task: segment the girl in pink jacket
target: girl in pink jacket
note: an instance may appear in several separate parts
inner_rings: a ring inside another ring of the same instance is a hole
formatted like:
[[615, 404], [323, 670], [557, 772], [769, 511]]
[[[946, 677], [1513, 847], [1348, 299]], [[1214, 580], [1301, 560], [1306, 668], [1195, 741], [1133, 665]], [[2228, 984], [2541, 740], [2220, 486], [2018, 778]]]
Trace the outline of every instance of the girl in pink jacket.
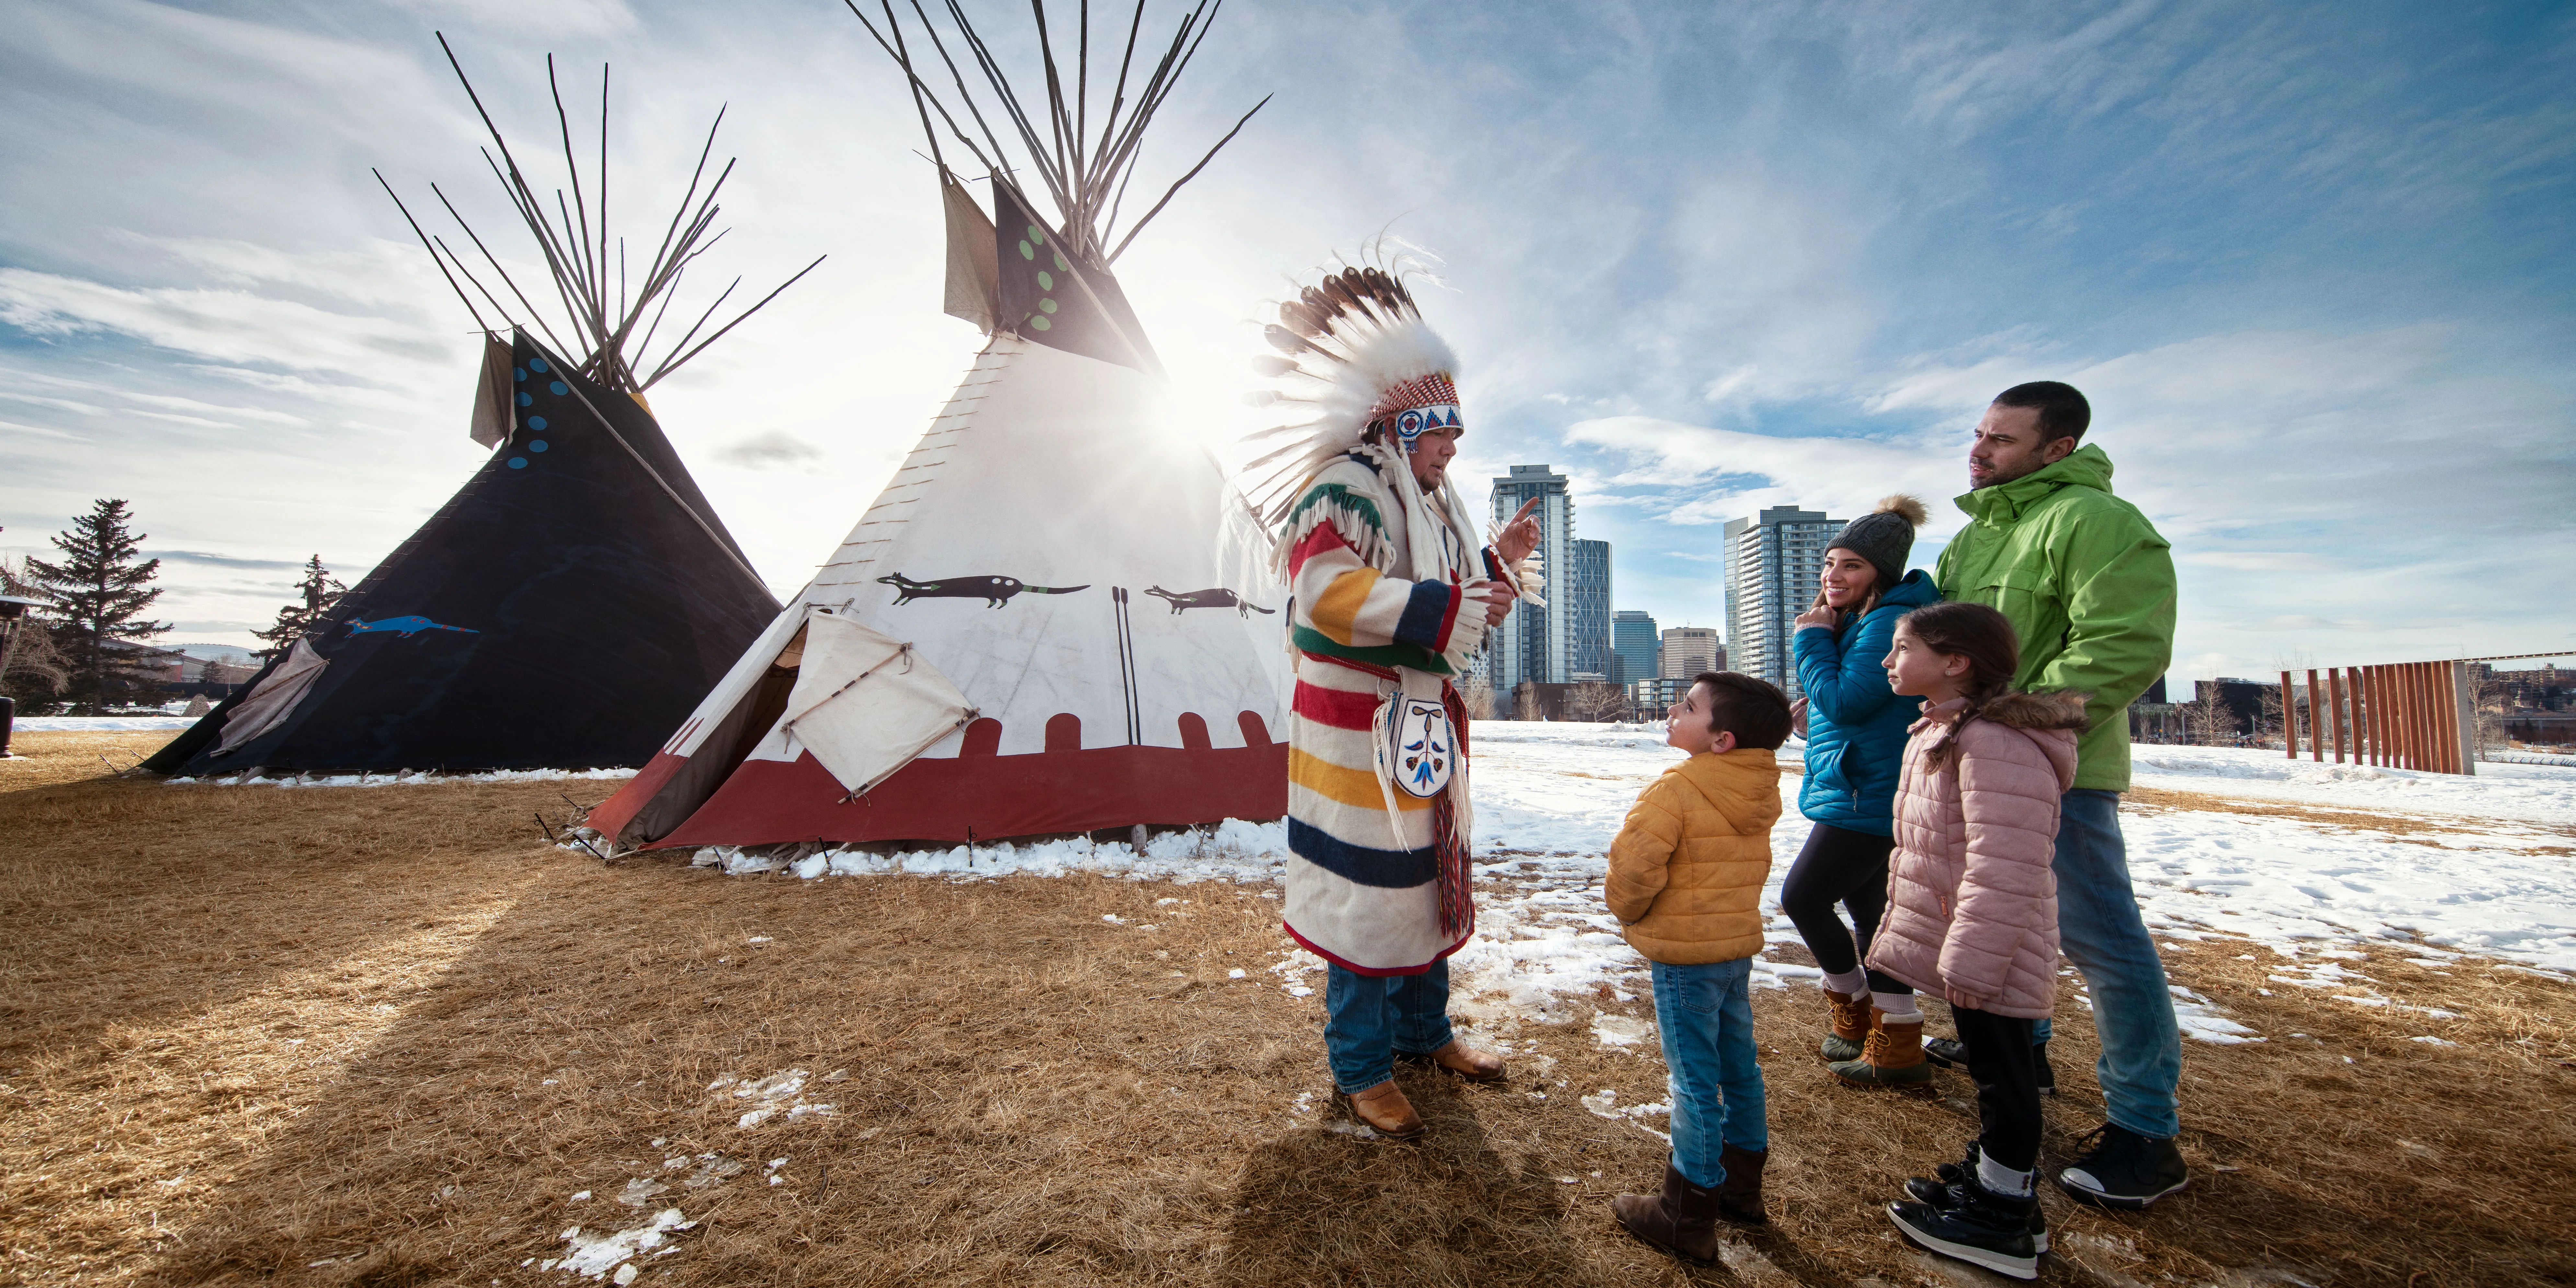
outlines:
[[2081, 694], [2027, 695], [2010, 690], [2018, 664], [2017, 636], [2001, 612], [1979, 604], [1951, 601], [1918, 609], [1899, 621], [1885, 666], [1893, 692], [1926, 699], [1924, 717], [1912, 726], [1895, 802], [1888, 910], [1869, 951], [1868, 966], [1949, 1001], [1978, 1091], [1981, 1128], [1964, 1161], [1908, 1183], [1909, 1199], [1890, 1204], [1890, 1215], [1905, 1237], [1925, 1248], [2025, 1280], [2037, 1277], [2036, 1257], [2047, 1248], [2033, 1184], [2042, 1122], [2032, 1050], [2033, 1021], [2053, 1010], [2058, 940], [2053, 857], [2061, 794], [2071, 785], [2077, 764], [2076, 732], [2086, 725]]

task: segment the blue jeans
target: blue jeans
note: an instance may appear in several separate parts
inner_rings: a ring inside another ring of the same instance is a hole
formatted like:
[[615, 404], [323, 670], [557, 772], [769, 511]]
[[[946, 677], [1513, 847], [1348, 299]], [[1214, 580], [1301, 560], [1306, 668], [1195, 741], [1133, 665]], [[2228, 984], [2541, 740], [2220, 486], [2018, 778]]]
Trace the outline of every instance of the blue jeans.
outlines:
[[1325, 1037], [1329, 1063], [1337, 1089], [1347, 1094], [1364, 1090], [1392, 1078], [1395, 1053], [1427, 1054], [1447, 1044], [1454, 1037], [1446, 1010], [1449, 993], [1449, 965], [1444, 957], [1419, 974], [1378, 977], [1365, 975], [1328, 963]]
[[[2110, 1122], [2139, 1135], [2162, 1138], [2178, 1134], [2177, 1090], [2181, 1058], [2181, 1039], [2164, 968], [2142, 918], [2129, 873], [2117, 817], [2118, 793], [2099, 789], [2073, 789], [2063, 795], [2053, 865], [2057, 881], [2061, 951], [2086, 980], [2102, 1050], [2095, 1069]], [[2033, 1041], [2049, 1041], [2052, 1025], [2043, 1018], [2034, 1027]]]
[[1696, 1186], [1716, 1186], [1726, 1178], [1720, 1157], [1722, 1143], [1753, 1151], [1767, 1151], [1767, 1123], [1764, 1081], [1758, 1064], [1749, 997], [1750, 958], [1696, 965], [1651, 964], [1658, 1026], [1669, 1077], [1673, 1166]]

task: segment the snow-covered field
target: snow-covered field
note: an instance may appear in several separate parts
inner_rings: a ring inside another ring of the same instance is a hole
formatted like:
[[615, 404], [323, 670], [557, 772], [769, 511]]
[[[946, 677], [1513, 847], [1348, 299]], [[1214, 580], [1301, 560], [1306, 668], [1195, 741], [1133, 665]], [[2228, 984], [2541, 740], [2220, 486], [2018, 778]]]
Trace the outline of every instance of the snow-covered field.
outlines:
[[[2134, 878], [2149, 924], [2168, 938], [2238, 935], [2272, 948], [2301, 983], [2330, 984], [2356, 945], [2371, 941], [2436, 957], [2471, 951], [2554, 973], [2576, 974], [2576, 768], [2482, 765], [2476, 778], [2289, 761], [2276, 752], [2141, 746], [2138, 785], [2390, 817], [2390, 832], [2274, 815], [2129, 807], [2122, 818]], [[1640, 789], [1678, 757], [1654, 727], [1493, 721], [1475, 725], [1472, 768], [1481, 910], [1476, 938], [1453, 961], [1463, 1012], [1527, 1018], [1560, 1017], [1604, 983], [1622, 997], [1643, 992], [1645, 962], [1624, 944], [1600, 896], [1607, 846]], [[897, 871], [962, 879], [1089, 870], [1143, 878], [1270, 883], [1285, 851], [1282, 826], [1229, 822], [1210, 835], [1166, 834], [1144, 848], [1069, 842], [899, 854], [817, 853], [794, 861], [703, 849], [696, 861], [738, 872], [787, 869], [801, 877]], [[1765, 900], [1772, 942], [1797, 943], [1796, 931], [1778, 908], [1778, 887], [1809, 829], [1794, 807], [1799, 777], [1783, 774], [1784, 817], [1772, 836], [1774, 864]], [[2176, 998], [2188, 1032], [2206, 1042], [2250, 1041], [2255, 1035], [2187, 995]], [[1296, 952], [1273, 968], [1292, 991], [1312, 987], [1321, 962]], [[1757, 982], [1776, 987], [1817, 974], [1813, 968], [1757, 959]], [[1604, 1031], [1604, 1042], [1637, 1042], [1645, 1035]]]

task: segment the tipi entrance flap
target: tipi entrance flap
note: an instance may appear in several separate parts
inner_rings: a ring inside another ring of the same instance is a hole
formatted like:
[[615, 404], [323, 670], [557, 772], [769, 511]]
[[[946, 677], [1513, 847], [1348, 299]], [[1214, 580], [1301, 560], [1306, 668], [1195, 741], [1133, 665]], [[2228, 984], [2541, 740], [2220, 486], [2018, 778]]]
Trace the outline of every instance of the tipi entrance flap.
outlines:
[[927, 747], [962, 728], [979, 714], [956, 687], [907, 642], [899, 641], [855, 621], [818, 609], [808, 617], [804, 652], [779, 730], [810, 753], [851, 793], [864, 792], [906, 764]]
[[227, 715], [215, 756], [223, 756], [282, 723], [296, 708], [330, 662], [315, 651], [308, 639], [297, 639], [285, 660], [265, 677], [245, 700]]

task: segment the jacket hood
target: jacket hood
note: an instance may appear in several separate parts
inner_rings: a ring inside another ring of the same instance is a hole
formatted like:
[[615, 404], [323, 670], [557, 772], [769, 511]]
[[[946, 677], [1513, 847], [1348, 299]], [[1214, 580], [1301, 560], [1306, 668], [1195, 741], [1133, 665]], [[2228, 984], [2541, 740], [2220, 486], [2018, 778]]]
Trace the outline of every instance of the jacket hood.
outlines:
[[2112, 493], [2113, 462], [2098, 445], [2085, 444], [2064, 459], [2011, 482], [1980, 488], [1954, 499], [1960, 510], [1981, 519], [2002, 506], [2016, 513], [2064, 486], [2086, 487], [2106, 493]]
[[1897, 607], [1909, 610], [1940, 602], [1941, 595], [1931, 574], [1924, 569], [1915, 569], [1908, 572], [1903, 579], [1887, 590], [1879, 599], [1879, 607]]
[[1665, 771], [1678, 775], [1712, 805], [1732, 819], [1748, 819], [1752, 810], [1767, 805], [1776, 809], [1778, 802], [1778, 782], [1777, 753], [1775, 749], [1740, 748], [1725, 753], [1694, 755]]
[[2061, 793], [2072, 786], [2079, 763], [2079, 736], [2088, 723], [2084, 707], [2084, 695], [2077, 693], [2028, 694], [2015, 692], [1988, 702], [1980, 713], [1982, 721], [2017, 730], [2032, 740], [2049, 758]]

